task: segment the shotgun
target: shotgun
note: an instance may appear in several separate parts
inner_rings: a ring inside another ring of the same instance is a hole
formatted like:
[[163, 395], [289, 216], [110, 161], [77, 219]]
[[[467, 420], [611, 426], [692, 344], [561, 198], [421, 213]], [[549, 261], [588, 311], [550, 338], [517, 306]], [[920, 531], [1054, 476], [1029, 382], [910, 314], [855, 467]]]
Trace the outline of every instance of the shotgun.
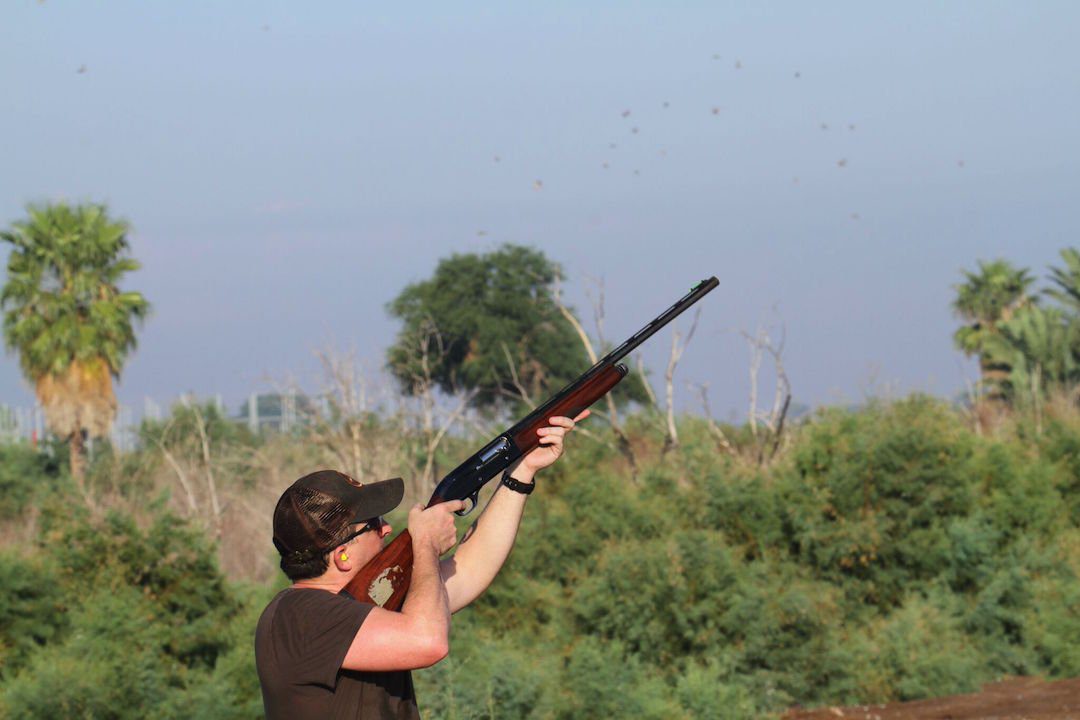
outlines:
[[[480, 449], [442, 479], [436, 487], [426, 507], [452, 500], [465, 500], [470, 504], [459, 515], [469, 514], [476, 506], [480, 489], [527, 453], [539, 446], [538, 429], [548, 426], [550, 416], [575, 417], [615, 387], [628, 373], [627, 367], [619, 362], [651, 336], [720, 284], [714, 276], [695, 285], [687, 294], [552, 397]], [[412, 556], [411, 536], [404, 530], [359, 571], [344, 590], [360, 602], [370, 602], [391, 610], [399, 610], [404, 602], [411, 578]]]

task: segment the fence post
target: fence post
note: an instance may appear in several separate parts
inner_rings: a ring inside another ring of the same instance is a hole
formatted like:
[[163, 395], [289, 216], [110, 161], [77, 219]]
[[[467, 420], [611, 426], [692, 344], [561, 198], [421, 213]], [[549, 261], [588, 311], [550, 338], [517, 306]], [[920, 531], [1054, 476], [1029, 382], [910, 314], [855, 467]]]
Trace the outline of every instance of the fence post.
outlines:
[[256, 393], [252, 393], [249, 398], [248, 405], [248, 426], [250, 431], [254, 434], [258, 434], [259, 430], [258, 401], [258, 397]]

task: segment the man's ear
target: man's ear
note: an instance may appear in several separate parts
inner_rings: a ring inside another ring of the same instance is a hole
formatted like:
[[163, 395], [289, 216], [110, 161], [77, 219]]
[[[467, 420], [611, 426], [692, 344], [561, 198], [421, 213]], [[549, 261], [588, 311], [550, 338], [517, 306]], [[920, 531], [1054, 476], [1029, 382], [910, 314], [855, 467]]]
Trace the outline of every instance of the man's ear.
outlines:
[[346, 546], [340, 546], [332, 552], [331, 559], [334, 566], [340, 571], [347, 571], [351, 569], [352, 565], [352, 559]]

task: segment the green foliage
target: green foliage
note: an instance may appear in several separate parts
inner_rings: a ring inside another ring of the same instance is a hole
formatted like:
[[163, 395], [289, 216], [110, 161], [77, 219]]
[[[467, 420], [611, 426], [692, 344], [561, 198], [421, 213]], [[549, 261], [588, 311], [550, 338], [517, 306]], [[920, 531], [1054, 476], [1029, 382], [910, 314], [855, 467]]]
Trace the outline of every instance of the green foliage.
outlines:
[[104, 205], [89, 204], [73, 206], [62, 202], [27, 206], [28, 220], [14, 223], [11, 230], [0, 233], [0, 239], [13, 247], [8, 257], [8, 279], [0, 295], [0, 305], [4, 312], [4, 334], [7, 347], [18, 352], [24, 373], [33, 382], [46, 375], [61, 375], [73, 361], [84, 362], [103, 360], [114, 377], [118, 376], [127, 355], [136, 345], [133, 323], [146, 317], [150, 306], [138, 292], [122, 291], [117, 286], [125, 275], [139, 268], [139, 264], [128, 256], [127, 222], [111, 219]]
[[34, 651], [55, 639], [67, 625], [62, 594], [56, 583], [55, 573], [43, 557], [23, 558], [9, 551], [0, 553], [0, 607], [0, 677], [6, 677], [23, 665]]
[[1067, 248], [1059, 251], [1065, 268], [1051, 267], [1051, 281], [1056, 287], [1046, 290], [1046, 294], [1074, 312], [1080, 311], [1080, 251], [1074, 248]]
[[953, 304], [954, 311], [970, 324], [962, 328], [956, 333], [955, 338], [958, 348], [970, 355], [982, 353], [986, 339], [994, 334], [997, 323], [1009, 317], [1013, 311], [1029, 302], [1028, 290], [1033, 282], [1028, 270], [1015, 268], [1007, 261], [999, 259], [990, 262], [979, 261], [979, 272], [963, 271], [966, 281], [956, 287], [957, 296]]
[[1058, 307], [1040, 307], [1028, 292], [1033, 280], [1026, 269], [1016, 269], [1006, 261], [980, 262], [980, 273], [965, 272], [967, 282], [958, 286], [954, 309], [967, 323], [954, 336], [957, 346], [967, 354], [979, 356], [983, 387], [992, 398], [1041, 413], [1041, 404], [1047, 397], [1072, 393], [1080, 380], [1080, 250], [1068, 247], [1060, 252], [1064, 267], [1050, 267], [1050, 286], [1041, 293], [1057, 301]]
[[972, 456], [972, 441], [951, 411], [931, 399], [917, 397], [889, 407], [873, 406], [860, 415], [835, 411], [811, 428], [807, 440], [794, 452], [794, 474], [785, 476], [781, 484], [791, 539], [798, 558], [815, 569], [822, 577], [844, 584], [867, 602], [887, 606], [897, 603], [910, 582], [935, 577], [947, 563], [948, 519], [966, 514], [972, 507], [971, 488], [957, 478]]
[[261, 711], [250, 648], [250, 629], [267, 598], [263, 592], [241, 600], [227, 585], [216, 564], [213, 547], [200, 532], [169, 514], [155, 513], [146, 527], [117, 512], [96, 519], [59, 497], [50, 499], [40, 519], [37, 553], [26, 560], [0, 554], [0, 582], [5, 590], [0, 608], [0, 644], [3, 672], [0, 687], [0, 712], [11, 717], [89, 717], [94, 718], [191, 717], [191, 697], [202, 697], [221, 718], [258, 717]]
[[[537, 403], [586, 370], [590, 365], [582, 344], [570, 322], [562, 315], [554, 298], [554, 285], [562, 271], [539, 250], [508, 244], [485, 254], [456, 254], [440, 261], [430, 279], [407, 286], [388, 306], [389, 314], [403, 323], [394, 345], [388, 350], [387, 365], [405, 394], [419, 394], [424, 387], [437, 387], [447, 393], [474, 392], [473, 405], [480, 408], [520, 407], [522, 390]], [[644, 399], [644, 389], [636, 379], [618, 392], [620, 398]]]
[[[801, 427], [787, 456], [766, 469], [718, 457], [708, 435], [687, 418], [682, 444], [664, 455], [641, 452], [637, 482], [617, 473], [617, 451], [586, 437], [576, 438], [569, 458], [543, 477], [524, 518], [515, 551], [489, 591], [454, 618], [450, 659], [415, 675], [424, 715], [453, 719], [621, 717], [756, 718], [778, 714], [791, 705], [868, 703], [964, 692], [1003, 674], [1075, 676], [1080, 669], [1080, 537], [1077, 508], [1080, 423], [1049, 419], [1040, 435], [975, 436], [953, 407], [917, 395], [899, 402], [820, 412]], [[262, 708], [250, 643], [256, 619], [274, 590], [225, 582], [202, 531], [157, 509], [139, 521], [117, 512], [93, 516], [46, 493], [37, 536], [22, 554], [0, 553], [0, 714], [16, 717], [160, 717], [259, 718]], [[213, 423], [208, 408], [203, 422], [215, 441], [243, 449], [244, 439]], [[28, 486], [44, 483], [45, 466], [32, 456], [21, 456]], [[659, 447], [647, 424], [627, 422], [641, 448]], [[167, 444], [187, 441], [167, 434], [156, 436]]]
[[1010, 319], [999, 324], [997, 333], [984, 342], [983, 351], [991, 364], [1009, 368], [1009, 375], [1001, 384], [1004, 395], [1013, 401], [1028, 405], [1054, 392], [1059, 392], [1075, 384], [1080, 378], [1080, 364], [1076, 354], [1080, 347], [1080, 323], [1060, 309], [1029, 306], [1020, 310]]
[[519, 395], [512, 378], [511, 363], [523, 387], [535, 395], [569, 380], [588, 366], [583, 349], [570, 324], [560, 315], [551, 291], [560, 269], [538, 250], [506, 244], [497, 250], [486, 254], [457, 254], [440, 261], [431, 279], [407, 286], [388, 306], [389, 313], [404, 324], [393, 347], [388, 352], [388, 366], [405, 393], [416, 392], [416, 383], [428, 378], [446, 393], [474, 389], [476, 406], [490, 406]]
[[21, 517], [51, 491], [55, 490], [61, 483], [61, 475], [60, 464], [56, 458], [22, 444], [0, 446], [0, 521], [8, 521]]

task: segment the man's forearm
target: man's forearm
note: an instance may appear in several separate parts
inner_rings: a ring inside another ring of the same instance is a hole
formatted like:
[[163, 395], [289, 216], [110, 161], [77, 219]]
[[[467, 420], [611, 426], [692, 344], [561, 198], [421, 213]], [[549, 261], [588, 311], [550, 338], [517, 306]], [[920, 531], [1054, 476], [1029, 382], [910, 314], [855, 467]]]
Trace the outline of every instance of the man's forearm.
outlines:
[[[511, 552], [526, 502], [526, 496], [500, 485], [495, 492], [475, 524], [463, 538], [454, 556], [442, 562], [442, 572], [449, 598], [450, 612], [455, 612], [471, 602], [489, 586], [501, 568]], [[511, 472], [511, 477], [521, 482], [532, 482], [534, 473], [521, 466]]]
[[439, 559], [435, 548], [428, 543], [413, 542], [413, 566], [409, 592], [400, 612], [416, 623], [417, 632], [437, 643], [447, 644], [449, 635], [450, 612], [447, 592], [439, 572]]

